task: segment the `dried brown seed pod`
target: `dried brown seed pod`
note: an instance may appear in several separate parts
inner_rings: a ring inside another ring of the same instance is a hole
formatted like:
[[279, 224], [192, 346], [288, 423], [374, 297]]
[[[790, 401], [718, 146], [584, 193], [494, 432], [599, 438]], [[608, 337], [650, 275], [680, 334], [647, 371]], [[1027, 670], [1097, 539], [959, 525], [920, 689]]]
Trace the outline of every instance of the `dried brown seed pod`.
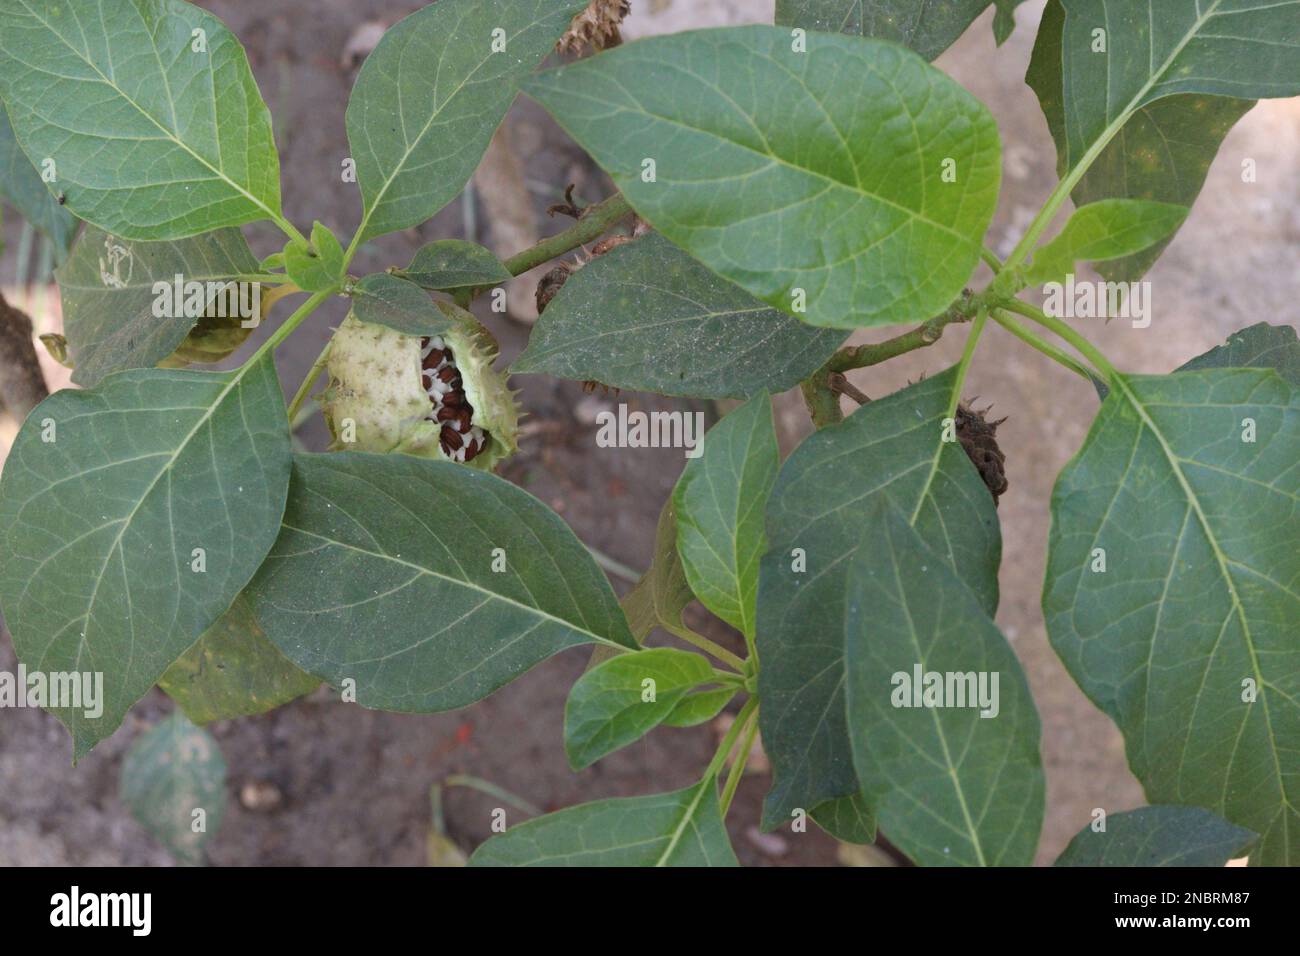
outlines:
[[1009, 488], [1005, 472], [1005, 456], [1001, 451], [996, 440], [996, 429], [1007, 419], [990, 420], [986, 417], [991, 407], [978, 412], [969, 404], [959, 403], [955, 418], [956, 432], [964, 450], [976, 468], [993, 497], [996, 507], [1000, 497]]

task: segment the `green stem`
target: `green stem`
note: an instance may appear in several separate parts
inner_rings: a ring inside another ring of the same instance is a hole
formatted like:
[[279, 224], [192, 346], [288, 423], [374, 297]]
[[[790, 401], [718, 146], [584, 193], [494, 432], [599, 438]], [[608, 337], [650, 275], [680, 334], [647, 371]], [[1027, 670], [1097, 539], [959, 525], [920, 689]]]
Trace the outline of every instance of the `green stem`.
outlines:
[[249, 367], [279, 346], [296, 328], [304, 320], [324, 302], [337, 292], [336, 288], [315, 293], [287, 318], [250, 358], [243, 367]]
[[1120, 373], [1095, 346], [1066, 323], [1019, 299], [1011, 299], [1001, 304], [1002, 307], [1026, 317], [1050, 330], [1070, 344], [1109, 379], [1117, 379]]
[[720, 744], [704, 774], [704, 780], [715, 779], [725, 764], [726, 758], [733, 748], [737, 738], [752, 714], [758, 707], [758, 698], [750, 696], [742, 707]]
[[622, 563], [589, 545], [583, 545], [598, 565], [605, 571], [629, 582], [635, 584], [644, 576], [644, 572], [639, 572]]
[[542, 240], [505, 261], [504, 265], [512, 275], [517, 276], [599, 237], [631, 213], [633, 208], [621, 194], [617, 193], [598, 203], [587, 207], [583, 212], [581, 218], [568, 228], [553, 236]]
[[686, 627], [661, 620], [660, 624], [665, 630], [735, 669], [737, 673], [743, 674], [745, 665], [743, 660], [733, 653], [706, 637], [697, 633]]
[[309, 244], [307, 239], [294, 225], [281, 215], [277, 215], [273, 220], [282, 231], [293, 240], [301, 243], [305, 245]]
[[309, 393], [312, 385], [315, 381], [326, 364], [333, 338], [331, 335], [306, 376], [301, 383], [288, 408], [288, 417], [291, 422], [295, 422], [299, 409]]
[[491, 782], [475, 776], [460, 774], [452, 774], [443, 779], [442, 786], [449, 787], [461, 787], [478, 791], [510, 804], [532, 816], [539, 816], [544, 813], [541, 809], [520, 797]]
[[996, 254], [986, 247], [981, 247], [981, 258], [991, 269], [996, 274], [1000, 273], [1003, 268], [1003, 264]]
[[748, 725], [744, 735], [741, 739], [740, 750], [728, 774], [720, 800], [721, 815], [725, 819], [749, 759], [753, 744], [758, 729], [757, 710], [749, 718]]
[[1091, 382], [1103, 378], [1100, 373], [1089, 370], [1069, 355], [1044, 340], [1008, 316], [1000, 309], [994, 309], [990, 314], [997, 323], [1019, 339], [1053, 360]]
[[947, 412], [947, 417], [951, 418], [955, 415], [960, 399], [960, 392], [973, 357], [975, 349], [985, 325], [988, 315], [987, 308], [981, 305], [968, 335], [956, 375], [956, 379]]
[[745, 681], [744, 677], [734, 672], [713, 668], [714, 679], [727, 686], [743, 687]]

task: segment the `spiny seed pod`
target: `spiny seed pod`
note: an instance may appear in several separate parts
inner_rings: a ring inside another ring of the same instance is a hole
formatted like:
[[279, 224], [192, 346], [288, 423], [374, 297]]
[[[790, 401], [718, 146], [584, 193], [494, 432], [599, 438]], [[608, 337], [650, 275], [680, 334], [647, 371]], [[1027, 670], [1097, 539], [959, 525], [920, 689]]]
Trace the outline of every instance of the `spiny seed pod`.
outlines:
[[519, 410], [502, 374], [491, 366], [496, 354], [467, 312], [460, 324], [435, 337], [409, 336], [381, 325], [363, 323], [350, 314], [334, 336], [326, 364], [331, 384], [319, 398], [333, 437], [331, 450], [398, 452], [420, 457], [454, 461], [489, 470], [516, 450]]
[[985, 417], [991, 408], [978, 411], [966, 403], [959, 403], [955, 418], [956, 432], [964, 450], [976, 468], [993, 497], [996, 507], [1000, 497], [1008, 489], [1008, 482], [1005, 476], [1005, 455], [1001, 452], [996, 440], [996, 430], [1006, 419], [990, 421]]

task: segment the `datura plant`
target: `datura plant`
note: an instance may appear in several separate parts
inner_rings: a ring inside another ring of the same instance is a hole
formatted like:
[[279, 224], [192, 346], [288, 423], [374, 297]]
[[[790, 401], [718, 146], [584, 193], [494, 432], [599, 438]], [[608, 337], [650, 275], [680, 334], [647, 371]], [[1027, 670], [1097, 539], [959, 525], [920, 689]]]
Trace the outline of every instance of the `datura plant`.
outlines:
[[[155, 684], [175, 700], [175, 713], [140, 739], [124, 768], [123, 798], [181, 858], [200, 858], [224, 800], [224, 761], [203, 723], [268, 711], [319, 686], [362, 707], [421, 714], [470, 706], [561, 650], [596, 649], [566, 700], [563, 743], [576, 771], [643, 737], [732, 717], [715, 755], [684, 789], [580, 804], [514, 824], [475, 849], [470, 864], [736, 865], [724, 823], [750, 753], [764, 752], [773, 772], [761, 825], [888, 846], [919, 865], [1025, 865], [1034, 860], [1046, 802], [1038, 712], [1017, 658], [998, 625], [999, 502], [1017, 489], [994, 419], [963, 390], [990, 324], [1076, 374], [1096, 420], [1054, 487], [1042, 608], [1049, 642], [1082, 691], [1117, 725], [1150, 807], [1086, 819], [1058, 864], [1300, 863], [1300, 348], [1294, 327], [1259, 322], [1164, 375], [1125, 372], [1080, 330], [1110, 317], [1177, 339], [1180, 317], [1153, 309], [1143, 276], [1179, 229], [1227, 132], [1258, 98], [1300, 95], [1300, 2], [1048, 0], [1027, 75], [1056, 143], [1059, 179], [1004, 259], [985, 246], [1000, 191], [1003, 146], [991, 111], [931, 62], [991, 4], [998, 39], [1011, 32], [1016, 0], [952, 2], [939, 17], [891, 0], [776, 0], [776, 22], [616, 42], [626, 4], [572, 0], [436, 0], [393, 25], [363, 63], [347, 106], [342, 184], [360, 198], [360, 223], [346, 246], [318, 221], [305, 232], [284, 216], [272, 123], [239, 41], [212, 14], [181, 0], [0, 0], [0, 178], [15, 207], [70, 252], [58, 272], [72, 382], [30, 412], [0, 480], [0, 603], [25, 678], [6, 692], [45, 707], [68, 728], [74, 761], [108, 737]], [[620, 602], [600, 563], [550, 508], [493, 471], [517, 449], [519, 412], [507, 376], [543, 375], [692, 399], [737, 400], [686, 457], [642, 579]], [[538, 103], [610, 178], [607, 198], [562, 205], [574, 222], [504, 262], [470, 241], [442, 240], [374, 275], [349, 272], [364, 243], [424, 223], [460, 194], [518, 93]], [[576, 251], [547, 275], [527, 347], [507, 369], [472, 309], [503, 295], [506, 280]], [[844, 377], [960, 331], [966, 335], [961, 361], [869, 401]], [[350, 311], [288, 403], [273, 357], [308, 315], [336, 295]], [[816, 429], [782, 462], [770, 396], [799, 387]], [[333, 438], [326, 453], [295, 451], [290, 423], [320, 410]], [[737, 633], [729, 647], [687, 625], [682, 611], [693, 600]], [[259, 261], [240, 228], [264, 220], [284, 233], [284, 248]], [[853, 329], [908, 328], [871, 344], [845, 343]], [[195, 806], [207, 808], [207, 832], [189, 827]]]

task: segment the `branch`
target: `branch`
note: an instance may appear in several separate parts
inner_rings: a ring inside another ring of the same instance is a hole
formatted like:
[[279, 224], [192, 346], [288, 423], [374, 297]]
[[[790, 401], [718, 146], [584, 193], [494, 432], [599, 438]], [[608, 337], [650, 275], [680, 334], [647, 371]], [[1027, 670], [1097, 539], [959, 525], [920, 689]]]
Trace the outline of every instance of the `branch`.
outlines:
[[575, 224], [555, 235], [546, 239], [506, 260], [505, 266], [512, 275], [517, 276], [599, 237], [634, 211], [621, 194], [616, 194], [583, 210], [581, 216]]
[[960, 300], [943, 313], [929, 320], [912, 330], [880, 343], [843, 348], [836, 352], [827, 363], [826, 369], [831, 372], [839, 372], [866, 367], [883, 362], [915, 349], [932, 345], [940, 339], [946, 326], [953, 323], [970, 321], [976, 310], [971, 293], [967, 289]]

